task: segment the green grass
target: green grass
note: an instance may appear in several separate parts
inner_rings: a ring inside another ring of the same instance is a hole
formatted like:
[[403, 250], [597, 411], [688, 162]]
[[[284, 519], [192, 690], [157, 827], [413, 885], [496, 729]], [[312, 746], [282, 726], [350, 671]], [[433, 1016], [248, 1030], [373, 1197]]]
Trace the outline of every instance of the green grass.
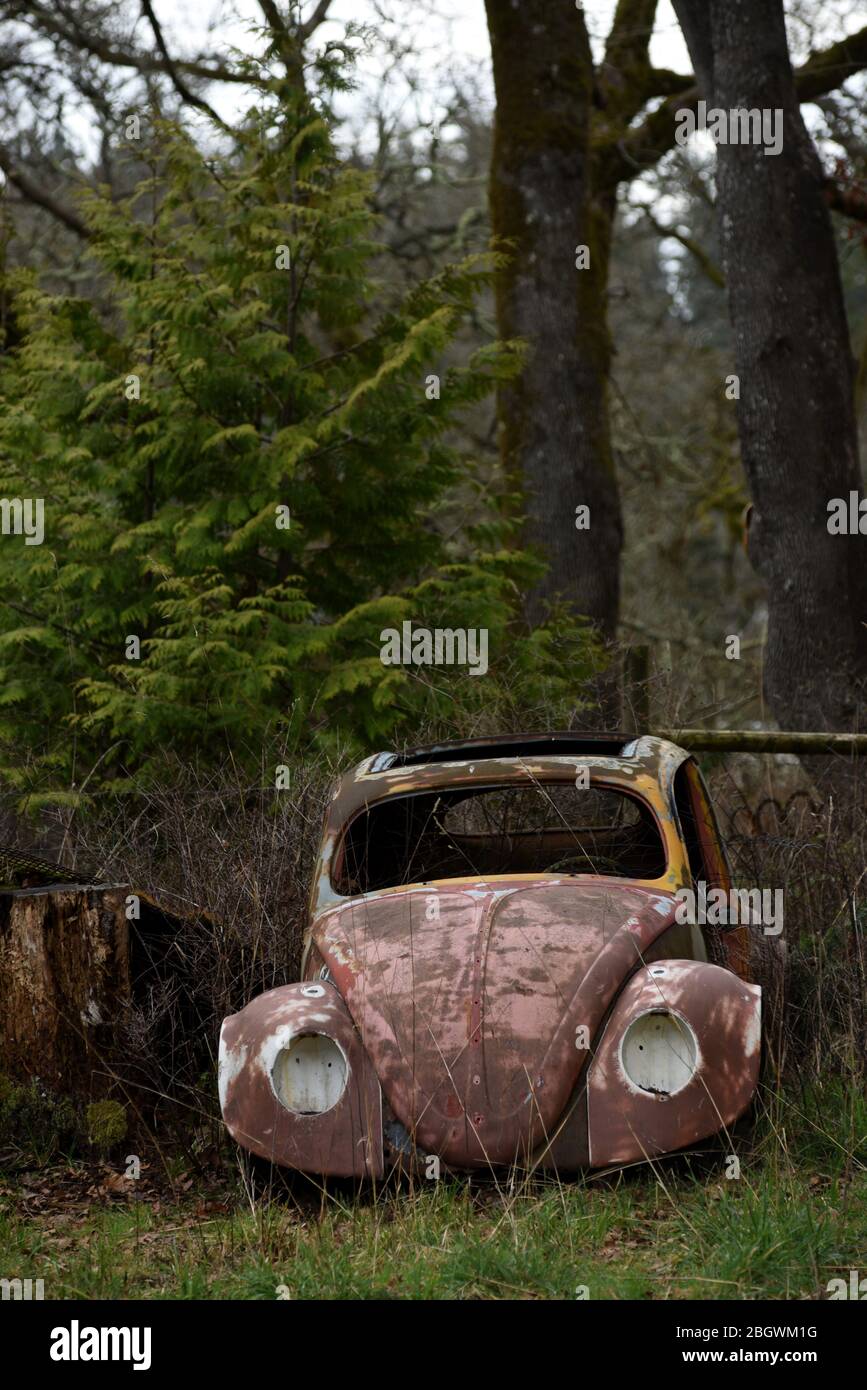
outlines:
[[683, 1159], [576, 1182], [515, 1181], [514, 1187], [449, 1179], [379, 1192], [315, 1191], [251, 1204], [240, 1185], [223, 1191], [229, 1209], [215, 1211], [191, 1190], [180, 1201], [95, 1199], [27, 1217], [21, 1212], [23, 1192], [10, 1177], [0, 1189], [0, 1276], [44, 1279], [46, 1297], [275, 1299], [281, 1286], [294, 1299], [574, 1299], [583, 1284], [592, 1299], [820, 1297], [831, 1277], [867, 1266], [867, 1174], [863, 1099], [833, 1088], [821, 1097], [772, 1098], [749, 1144], [734, 1144], [741, 1157], [741, 1177], [727, 1180], [723, 1156], [696, 1163]]

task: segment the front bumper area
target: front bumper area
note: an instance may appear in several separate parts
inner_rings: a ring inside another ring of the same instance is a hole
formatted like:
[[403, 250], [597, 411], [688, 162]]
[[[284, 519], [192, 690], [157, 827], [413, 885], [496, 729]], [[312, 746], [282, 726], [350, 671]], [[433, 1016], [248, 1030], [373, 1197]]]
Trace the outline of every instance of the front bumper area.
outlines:
[[[748, 1108], [757, 1085], [761, 1050], [761, 990], [718, 966], [693, 961], [663, 960], [641, 967], [625, 984], [588, 1052], [569, 1105], [553, 1131], [520, 1166], [567, 1171], [638, 1162], [674, 1152], [724, 1131]], [[411, 1116], [397, 1116], [383, 1099], [380, 1083], [340, 993], [332, 983], [291, 984], [268, 992], [224, 1021], [220, 1037], [219, 1088], [224, 1121], [237, 1143], [275, 1164], [328, 1176], [383, 1178], [386, 1168], [405, 1167], [430, 1176], [429, 1156], [414, 1143]], [[346, 1082], [340, 1098], [321, 1113], [298, 1113], [278, 1099], [277, 1061], [297, 1039], [322, 1034], [334, 1041], [345, 1059]], [[443, 1168], [481, 1167], [480, 1163], [450, 1165], [444, 1157]]]

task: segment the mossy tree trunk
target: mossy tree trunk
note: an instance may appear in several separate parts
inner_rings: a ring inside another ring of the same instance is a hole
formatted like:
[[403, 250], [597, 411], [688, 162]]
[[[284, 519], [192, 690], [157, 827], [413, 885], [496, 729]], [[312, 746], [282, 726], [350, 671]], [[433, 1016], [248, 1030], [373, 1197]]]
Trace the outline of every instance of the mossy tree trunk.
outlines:
[[[595, 72], [582, 10], [571, 0], [486, 0], [497, 105], [491, 178], [491, 214], [494, 237], [511, 243], [511, 262], [498, 274], [497, 305], [499, 334], [526, 338], [531, 356], [520, 379], [502, 390], [499, 409], [502, 455], [508, 475], [524, 489], [528, 537], [549, 561], [549, 573], [527, 600], [528, 617], [538, 619], [550, 599], [560, 594], [593, 620], [605, 636], [613, 635], [617, 624], [622, 523], [612, 451], [608, 396], [611, 350], [607, 319], [608, 277], [619, 187], [653, 165], [675, 142], [678, 111], [696, 104], [700, 93], [694, 76], [652, 67], [648, 53], [658, 0], [618, 0], [602, 61]], [[867, 27], [809, 57], [786, 96], [793, 117], [799, 100], [815, 100], [867, 65]], [[590, 530], [575, 529], [575, 507], [590, 507]], [[740, 29], [729, 16], [730, 59], [737, 59]], [[584, 244], [590, 249], [589, 269], [576, 269], [575, 247]], [[813, 212], [822, 187], [814, 169], [808, 195]], [[707, 11], [710, 0], [689, 0], [680, 10]], [[743, 0], [734, 8], [763, 14], [768, 7]], [[828, 727], [828, 716], [821, 722], [805, 711], [806, 727]], [[837, 461], [839, 477], [850, 476], [850, 463]], [[781, 709], [785, 698], [785, 669], [780, 665]], [[824, 687], [818, 668], [813, 668], [815, 690]], [[840, 384], [831, 389], [829, 399], [840, 400]], [[758, 286], [760, 298], [768, 298], [768, 285]], [[804, 268], [793, 268], [793, 283]], [[801, 409], [810, 393], [801, 392]]]
[[[610, 350], [605, 311], [611, 208], [594, 206], [590, 164], [593, 64], [583, 15], [572, 0], [486, 0], [497, 102], [490, 193], [494, 238], [506, 243], [510, 258], [497, 280], [498, 327], [502, 337], [526, 339], [530, 354], [521, 378], [503, 388], [500, 400], [501, 451], [507, 474], [522, 486], [527, 516], [526, 539], [544, 552], [549, 571], [527, 601], [528, 618], [538, 622], [547, 601], [561, 597], [595, 621], [605, 636], [613, 635], [617, 620], [622, 527], [608, 421], [607, 384]], [[590, 508], [590, 530], [576, 530], [576, 507]], [[580, 245], [589, 247], [589, 269], [576, 269], [576, 250]]]
[[821, 730], [863, 728], [867, 649], [867, 536], [829, 533], [829, 501], [862, 492], [854, 401], [855, 373], [827, 195], [827, 181], [801, 115], [796, 80], [790, 65], [782, 0], [674, 0], [707, 102], [726, 110], [743, 107], [783, 111], [783, 148], [772, 157], [750, 144], [719, 144], [717, 158], [718, 208], [740, 396], [737, 409], [742, 458], [754, 505], [749, 536], [749, 558], [767, 586], [769, 612], [763, 683], [768, 704], [783, 728]]
[[[619, 185], [652, 163], [674, 142], [674, 107], [666, 106], [635, 127], [633, 121], [651, 97], [691, 91], [694, 78], [651, 68], [648, 51], [658, 0], [618, 0], [602, 64], [595, 71], [583, 11], [570, 0], [486, 0], [497, 101], [489, 201], [494, 238], [509, 249], [510, 259], [497, 278], [498, 329], [502, 337], [526, 339], [530, 356], [521, 377], [501, 390], [499, 407], [500, 445], [506, 473], [524, 491], [527, 541], [538, 547], [549, 564], [548, 573], [527, 599], [527, 617], [538, 622], [549, 602], [560, 597], [591, 619], [605, 638], [614, 637], [618, 621], [622, 520], [612, 445], [608, 395], [612, 353], [607, 312], [609, 273]], [[576, 527], [576, 507], [589, 507], [589, 530]], [[578, 247], [587, 247], [587, 264], [580, 269]]]

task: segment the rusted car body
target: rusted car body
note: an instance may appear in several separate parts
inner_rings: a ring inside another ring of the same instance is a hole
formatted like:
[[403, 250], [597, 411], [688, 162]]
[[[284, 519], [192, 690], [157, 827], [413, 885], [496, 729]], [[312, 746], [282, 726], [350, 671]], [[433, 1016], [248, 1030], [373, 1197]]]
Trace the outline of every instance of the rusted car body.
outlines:
[[223, 1023], [218, 1080], [225, 1123], [238, 1144], [278, 1165], [321, 1174], [381, 1178], [395, 1168], [470, 1170], [515, 1165], [564, 1171], [644, 1161], [724, 1132], [750, 1105], [759, 1071], [761, 990], [748, 979], [746, 928], [714, 929], [676, 920], [676, 890], [700, 882], [728, 889], [729, 869], [700, 771], [685, 750], [661, 739], [551, 733], [480, 740], [371, 757], [338, 783], [328, 808], [314, 880], [301, 981], [268, 991]]

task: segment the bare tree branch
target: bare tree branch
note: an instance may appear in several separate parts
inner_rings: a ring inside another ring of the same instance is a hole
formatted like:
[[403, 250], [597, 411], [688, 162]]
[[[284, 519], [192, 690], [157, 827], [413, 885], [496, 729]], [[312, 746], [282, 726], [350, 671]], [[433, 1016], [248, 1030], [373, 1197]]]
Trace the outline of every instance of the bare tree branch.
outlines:
[[647, 61], [647, 54], [656, 14], [657, 0], [618, 0], [606, 43], [604, 62], [619, 71], [630, 67], [637, 62]]
[[625, 127], [648, 100], [645, 91], [650, 72], [649, 45], [656, 14], [657, 0], [618, 0], [608, 37], [603, 61], [593, 76], [597, 101], [608, 117]]
[[27, 201], [47, 211], [57, 220], [84, 240], [88, 240], [91, 235], [90, 230], [77, 214], [63, 204], [45, 189], [35, 183], [28, 174], [16, 166], [6, 150], [0, 147], [0, 166], [9, 182], [14, 185]]
[[688, 250], [708, 279], [719, 288], [725, 288], [725, 278], [723, 272], [697, 240], [675, 226], [667, 226], [657, 220], [649, 205], [641, 204], [641, 210], [648, 221], [660, 237], [670, 237], [677, 241]]
[[[613, 141], [603, 160], [608, 178], [618, 181], [631, 177], [638, 170], [654, 163], [674, 144], [678, 112], [689, 107], [696, 108], [699, 96], [698, 87], [673, 95], [647, 116], [639, 126], [625, 134], [619, 141]], [[867, 25], [858, 33], [830, 46], [827, 50], [814, 54], [795, 74], [797, 94], [801, 101], [812, 101], [834, 90], [849, 77], [867, 67]]]
[[303, 40], [308, 39], [313, 33], [326, 19], [330, 8], [331, 0], [319, 0], [318, 4], [307, 20], [300, 26], [300, 35]]
[[675, 96], [688, 91], [695, 86], [695, 77], [693, 73], [686, 74], [678, 73], [670, 69], [650, 68], [645, 84], [645, 99], [649, 100], [657, 96]]
[[162, 29], [156, 16], [150, 0], [140, 0], [142, 11], [148, 20], [158, 47], [165, 63], [167, 72], [177, 93], [184, 102], [203, 111], [213, 121], [226, 131], [227, 126], [208, 102], [191, 90], [180, 74], [169, 53]]
[[283, 41], [290, 40], [292, 36], [291, 28], [280, 13], [274, 0], [259, 0], [259, 6], [269, 26], [276, 37]]
[[867, 67], [867, 25], [855, 34], [841, 40], [828, 48], [813, 55], [796, 73], [798, 96], [802, 102], [814, 100], [837, 88], [848, 78]]
[[[104, 36], [85, 29], [69, 11], [58, 5], [51, 9], [29, 0], [14, 0], [4, 6], [6, 16], [27, 22], [47, 37], [59, 40], [110, 65], [135, 69], [144, 74], [164, 73], [170, 75], [165, 58], [146, 53], [119, 48]], [[250, 80], [248, 73], [231, 69], [211, 58], [206, 61], [201, 59], [175, 60], [173, 67], [187, 75], [205, 80], [248, 84]]]
[[830, 207], [834, 210], [854, 220], [867, 223], [867, 191], [862, 187], [850, 184], [843, 183], [833, 178], [829, 178], [825, 187], [826, 198]]

